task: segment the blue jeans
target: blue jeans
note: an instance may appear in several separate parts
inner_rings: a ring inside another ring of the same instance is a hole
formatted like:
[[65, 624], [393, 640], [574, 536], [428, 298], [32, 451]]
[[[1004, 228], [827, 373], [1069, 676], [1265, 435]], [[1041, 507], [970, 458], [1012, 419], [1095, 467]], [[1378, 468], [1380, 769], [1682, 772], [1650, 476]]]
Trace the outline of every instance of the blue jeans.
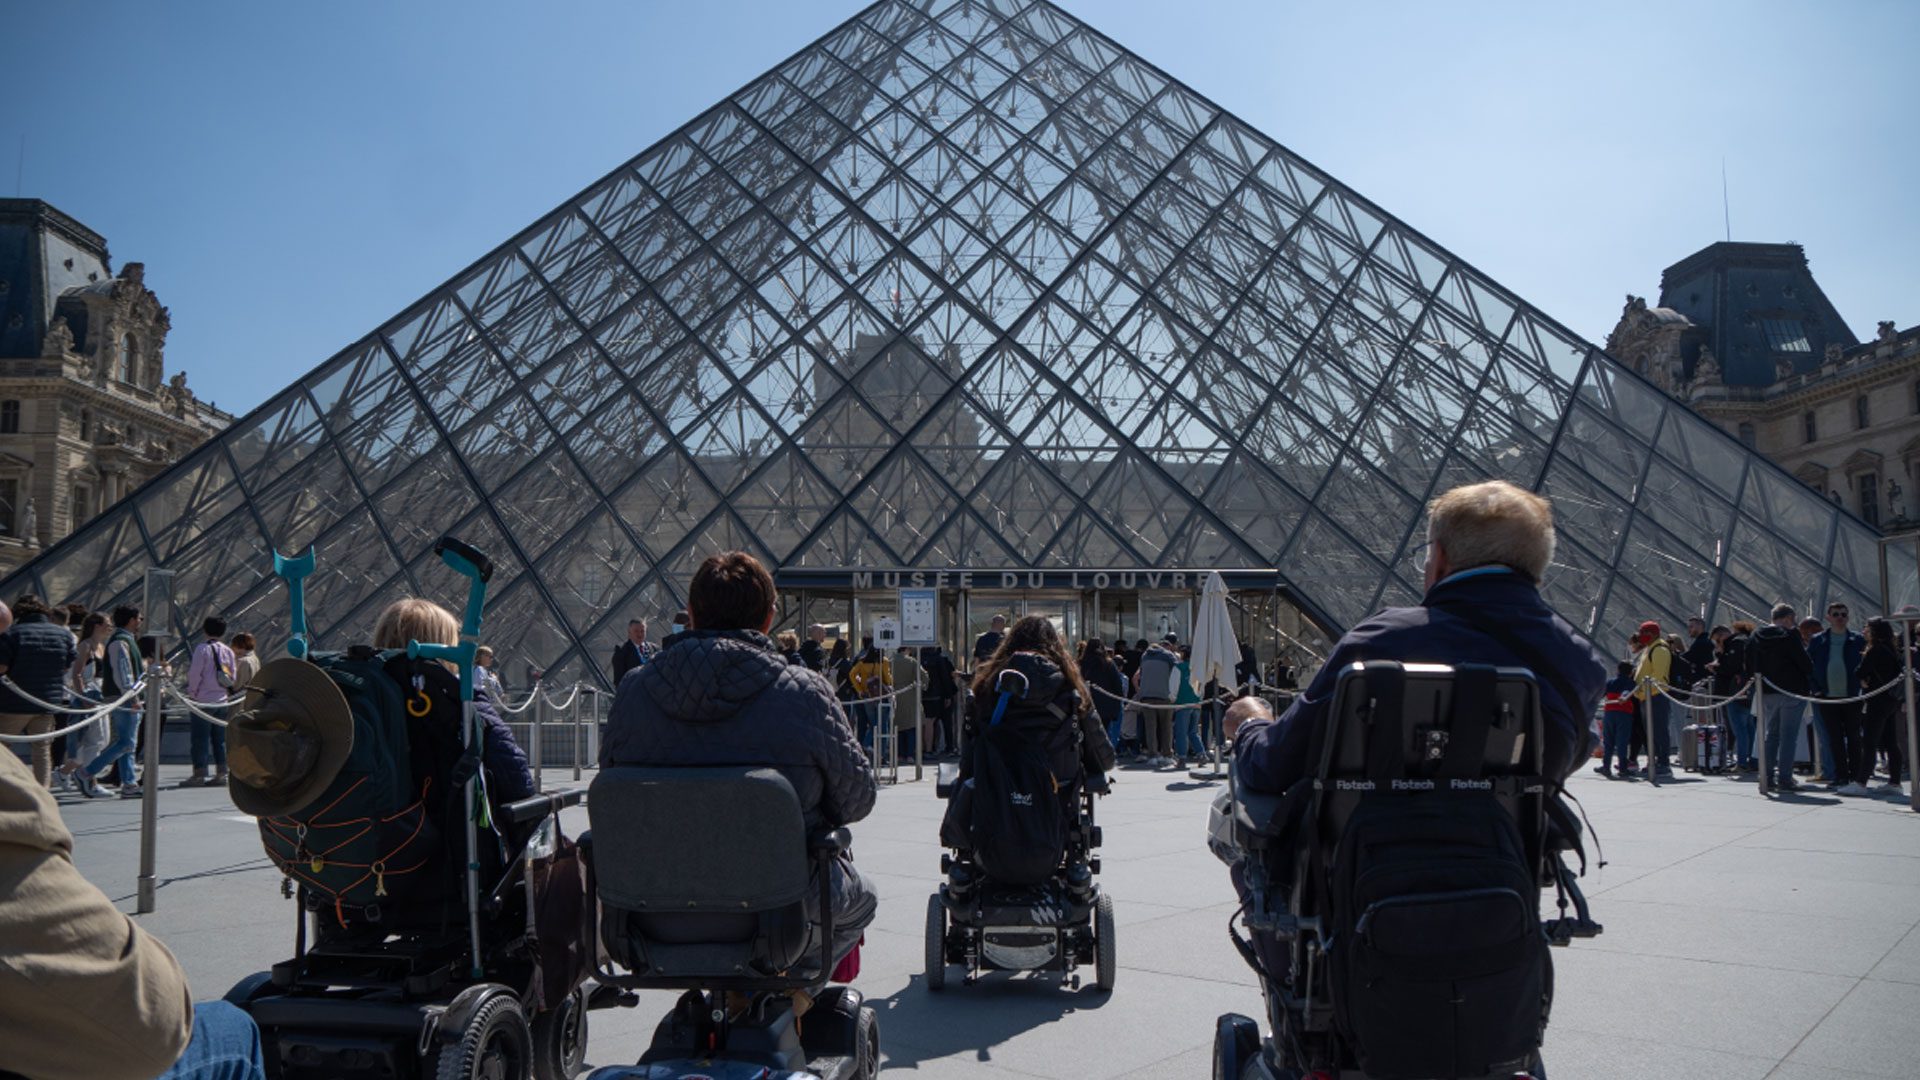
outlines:
[[1121, 745], [1122, 721], [1121, 717], [1116, 717], [1106, 724], [1107, 734], [1111, 745], [1117, 750]]
[[1805, 702], [1789, 697], [1783, 693], [1766, 694], [1765, 703], [1766, 736], [1765, 745], [1770, 770], [1779, 783], [1791, 782], [1805, 710]]
[[1606, 711], [1603, 715], [1603, 745], [1602, 768], [1612, 767], [1616, 761], [1623, 772], [1630, 763], [1629, 755], [1634, 713], [1624, 711]]
[[[202, 773], [208, 768], [210, 756], [212, 766], [218, 770], [225, 771], [227, 763], [225, 729], [194, 714], [191, 718], [191, 762], [196, 773]], [[201, 705], [201, 709], [211, 715], [225, 718], [226, 708]]]
[[134, 709], [116, 709], [110, 715], [110, 738], [108, 744], [93, 761], [84, 766], [84, 771], [90, 775], [97, 775], [102, 770], [117, 764], [121, 767], [120, 783], [131, 783], [135, 775], [134, 749], [137, 744], [141, 713]]
[[1190, 707], [1176, 709], [1174, 719], [1173, 752], [1176, 757], [1199, 757], [1202, 748], [1197, 725], [1200, 710]]
[[265, 1080], [264, 1060], [258, 1028], [250, 1015], [238, 1007], [223, 1001], [196, 1003], [190, 1042], [180, 1058], [159, 1080]]
[[1815, 709], [1814, 723], [1810, 725], [1812, 737], [1814, 741], [1814, 760], [1817, 761], [1820, 774], [1830, 780], [1837, 779], [1834, 757], [1828, 726], [1825, 707]]
[[1735, 744], [1734, 753], [1736, 766], [1742, 767], [1753, 760], [1754, 748], [1755, 720], [1749, 704], [1745, 699], [1728, 701], [1725, 707], [1728, 723], [1732, 730]]

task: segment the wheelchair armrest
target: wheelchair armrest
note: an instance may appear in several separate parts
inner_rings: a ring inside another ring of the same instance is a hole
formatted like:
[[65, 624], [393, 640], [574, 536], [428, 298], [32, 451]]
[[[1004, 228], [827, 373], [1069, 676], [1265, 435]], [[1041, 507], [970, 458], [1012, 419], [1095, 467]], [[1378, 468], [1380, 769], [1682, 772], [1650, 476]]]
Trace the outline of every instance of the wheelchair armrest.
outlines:
[[592, 848], [593, 844], [591, 828], [580, 832], [574, 841], [578, 852], [584, 864], [590, 868], [592, 864]]
[[1243, 787], [1236, 787], [1234, 802], [1234, 822], [1236, 831], [1243, 836], [1270, 839], [1280, 837], [1285, 823], [1286, 796], [1250, 791]]
[[851, 847], [851, 835], [849, 830], [844, 827], [821, 828], [810, 835], [808, 839], [808, 848], [813, 854], [834, 857]]
[[1089, 773], [1082, 782], [1085, 790], [1094, 794], [1104, 796], [1111, 793], [1111, 781], [1105, 772]]
[[959, 763], [950, 761], [938, 763], [936, 771], [936, 785], [935, 792], [937, 798], [946, 799], [951, 797], [954, 788], [958, 781]]
[[581, 788], [564, 791], [538, 794], [505, 806], [502, 811], [507, 821], [513, 824], [526, 824], [580, 803], [586, 793]]

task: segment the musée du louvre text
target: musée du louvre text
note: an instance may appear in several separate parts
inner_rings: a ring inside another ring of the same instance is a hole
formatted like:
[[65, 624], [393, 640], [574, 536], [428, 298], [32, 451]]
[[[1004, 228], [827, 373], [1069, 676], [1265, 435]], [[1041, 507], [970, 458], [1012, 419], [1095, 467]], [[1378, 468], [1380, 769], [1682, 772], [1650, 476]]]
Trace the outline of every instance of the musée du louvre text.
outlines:
[[[829, 588], [876, 589], [921, 588], [969, 590], [1158, 590], [1191, 591], [1200, 589], [1208, 570], [1132, 569], [1023, 569], [943, 567], [939, 568], [853, 569], [782, 569], [775, 574], [779, 585], [788, 588]], [[1220, 573], [1229, 588], [1273, 588], [1280, 584], [1277, 572], [1270, 570], [1222, 569]]]

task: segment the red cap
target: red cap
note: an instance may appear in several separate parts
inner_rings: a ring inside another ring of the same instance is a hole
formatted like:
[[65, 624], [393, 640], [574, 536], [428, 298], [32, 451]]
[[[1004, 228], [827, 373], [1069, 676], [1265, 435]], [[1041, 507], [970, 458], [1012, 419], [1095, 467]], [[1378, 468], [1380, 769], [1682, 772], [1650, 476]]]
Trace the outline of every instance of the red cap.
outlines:
[[1644, 636], [1650, 634], [1655, 636], [1659, 636], [1661, 628], [1657, 622], [1649, 620], [1641, 624], [1639, 628], [1639, 633]]

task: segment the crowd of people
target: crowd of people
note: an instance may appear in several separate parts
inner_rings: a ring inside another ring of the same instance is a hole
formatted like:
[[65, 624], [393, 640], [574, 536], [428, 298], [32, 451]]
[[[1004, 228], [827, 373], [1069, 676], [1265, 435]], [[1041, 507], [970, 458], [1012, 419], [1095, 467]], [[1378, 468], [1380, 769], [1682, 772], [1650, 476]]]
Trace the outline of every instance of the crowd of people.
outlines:
[[[1764, 754], [1772, 785], [1783, 792], [1799, 789], [1798, 771], [1834, 794], [1851, 797], [1904, 792], [1905, 697], [1896, 686], [1906, 667], [1895, 625], [1881, 616], [1868, 619], [1864, 633], [1853, 629], [1851, 609], [1842, 601], [1825, 608], [1826, 622], [1798, 615], [1790, 603], [1776, 603], [1766, 626], [1745, 619], [1709, 628], [1701, 618], [1689, 619], [1687, 637], [1663, 633], [1658, 621], [1644, 621], [1628, 643], [1629, 659], [1621, 660], [1608, 687], [1601, 725], [1602, 759], [1595, 771], [1612, 779], [1639, 776], [1649, 728], [1654, 742], [1647, 766], [1656, 777], [1671, 776], [1675, 733], [1691, 738], [1698, 767], [1725, 771], [1737, 778], [1756, 778]], [[1905, 649], [1918, 648], [1910, 625]], [[1764, 719], [1764, 747], [1758, 743]]]

